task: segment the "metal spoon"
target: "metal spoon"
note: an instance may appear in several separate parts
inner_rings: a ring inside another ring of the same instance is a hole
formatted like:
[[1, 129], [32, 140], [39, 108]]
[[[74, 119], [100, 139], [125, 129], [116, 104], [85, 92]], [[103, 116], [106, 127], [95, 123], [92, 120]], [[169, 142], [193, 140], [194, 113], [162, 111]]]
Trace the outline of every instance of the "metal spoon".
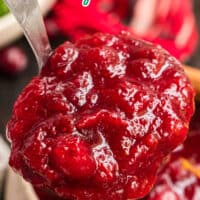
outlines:
[[44, 24], [43, 18], [37, 0], [5, 0], [6, 3], [12, 13], [15, 17], [18, 22], [21, 26], [26, 37], [34, 53], [40, 70], [42, 67], [46, 62], [51, 52], [51, 48], [47, 34]]

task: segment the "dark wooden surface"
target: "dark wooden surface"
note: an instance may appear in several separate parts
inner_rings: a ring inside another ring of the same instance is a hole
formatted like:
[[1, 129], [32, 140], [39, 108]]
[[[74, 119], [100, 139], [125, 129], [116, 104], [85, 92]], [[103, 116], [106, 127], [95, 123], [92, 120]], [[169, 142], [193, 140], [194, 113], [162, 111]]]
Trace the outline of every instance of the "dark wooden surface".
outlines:
[[[6, 123], [8, 120], [11, 114], [13, 104], [18, 95], [24, 86], [29, 82], [31, 78], [37, 74], [37, 67], [35, 59], [29, 46], [24, 38], [22, 38], [16, 42], [16, 44], [22, 46], [25, 50], [27, 53], [29, 60], [28, 67], [25, 72], [24, 72], [17, 77], [13, 78], [6, 77], [5, 75], [0, 74], [0, 133], [4, 135], [5, 137], [5, 129]], [[200, 68], [200, 45], [198, 45], [197, 49], [192, 58], [186, 63], [192, 65], [190, 66], [195, 66]], [[200, 31], [200, 2], [199, 0], [195, 0], [194, 3], [194, 8], [196, 16], [199, 29]], [[62, 42], [64, 38], [58, 38], [58, 41], [54, 42], [53, 41], [53, 46], [55, 46]]]

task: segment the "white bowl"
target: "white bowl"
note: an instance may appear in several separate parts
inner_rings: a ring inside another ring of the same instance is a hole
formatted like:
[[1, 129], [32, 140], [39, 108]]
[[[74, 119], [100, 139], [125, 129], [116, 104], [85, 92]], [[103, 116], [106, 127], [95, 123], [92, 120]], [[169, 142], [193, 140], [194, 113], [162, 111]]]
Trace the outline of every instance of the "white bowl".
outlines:
[[[18, 38], [22, 35], [22, 31], [17, 22], [13, 16], [12, 14], [8, 14], [0, 18], [0, 47], [7, 45]], [[40, 7], [43, 14], [44, 15], [51, 9], [56, 0], [39, 0]]]
[[18, 175], [9, 167], [8, 167], [6, 176], [5, 193], [5, 200], [39, 200], [33, 188], [30, 183], [26, 182], [22, 177]]

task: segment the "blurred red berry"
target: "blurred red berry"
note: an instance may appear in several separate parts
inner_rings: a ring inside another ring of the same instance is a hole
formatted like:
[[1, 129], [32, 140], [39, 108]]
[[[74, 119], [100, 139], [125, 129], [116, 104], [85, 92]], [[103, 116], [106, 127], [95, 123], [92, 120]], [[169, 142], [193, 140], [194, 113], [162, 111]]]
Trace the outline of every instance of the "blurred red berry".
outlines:
[[27, 64], [27, 57], [25, 53], [22, 49], [18, 47], [12, 46], [13, 47], [9, 47], [0, 51], [0, 70], [3, 72], [13, 75], [21, 72], [26, 68]]
[[170, 52], [172, 55], [181, 60], [187, 59], [194, 51], [196, 47], [198, 39], [198, 35], [197, 28], [192, 6], [193, 1], [191, 0], [181, 1], [183, 0], [152, 0], [148, 1], [144, 0], [137, 0], [133, 8], [133, 15], [129, 26], [132, 31], [140, 37], [149, 41], [159, 44]]
[[192, 0], [188, 0], [184, 1], [180, 0], [148, 0], [150, 1], [142, 0], [92, 0], [90, 5], [87, 8], [83, 7], [79, 1], [61, 0], [54, 5], [51, 18], [54, 19], [60, 31], [66, 36], [73, 40], [78, 39], [85, 35], [97, 32], [114, 33], [114, 34], [119, 33], [123, 30], [127, 29], [133, 33], [136, 36], [160, 45], [169, 51], [172, 55], [181, 60], [186, 60], [194, 51], [196, 47], [198, 39], [198, 35], [197, 28], [192, 6]]
[[51, 38], [53, 38], [57, 36], [60, 32], [60, 30], [54, 18], [48, 17], [50, 18], [46, 18], [45, 21], [46, 28], [48, 36]]

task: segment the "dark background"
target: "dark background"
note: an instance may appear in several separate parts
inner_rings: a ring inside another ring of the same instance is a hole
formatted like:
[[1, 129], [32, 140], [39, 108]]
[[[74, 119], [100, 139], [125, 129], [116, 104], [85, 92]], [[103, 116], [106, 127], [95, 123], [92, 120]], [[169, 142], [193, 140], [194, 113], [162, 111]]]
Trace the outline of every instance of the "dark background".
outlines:
[[[23, 47], [27, 54], [29, 59], [29, 61], [27, 69], [21, 74], [17, 77], [7, 77], [0, 72], [0, 133], [4, 135], [5, 137], [5, 129], [6, 123], [8, 120], [11, 114], [13, 104], [21, 90], [30, 80], [33, 76], [37, 75], [37, 66], [36, 61], [33, 55], [32, 51], [26, 41], [25, 38], [21, 38], [23, 39], [18, 40], [15, 44], [20, 46]], [[196, 51], [189, 61], [187, 61], [187, 64], [197, 67], [200, 69], [200, 41]], [[199, 0], [195, 0], [194, 3], [194, 8], [197, 21], [197, 23], [200, 33], [200, 2]], [[63, 42], [63, 38], [60, 38], [56, 41], [51, 41], [53, 47], [54, 47]]]

